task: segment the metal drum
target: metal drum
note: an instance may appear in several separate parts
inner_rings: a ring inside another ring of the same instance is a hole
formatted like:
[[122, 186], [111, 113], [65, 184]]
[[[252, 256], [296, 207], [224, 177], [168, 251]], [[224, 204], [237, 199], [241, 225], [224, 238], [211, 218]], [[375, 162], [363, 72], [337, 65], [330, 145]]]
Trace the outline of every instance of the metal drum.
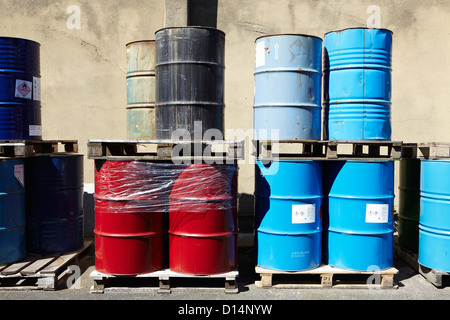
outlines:
[[31, 40], [16, 38], [4, 37], [0, 37], [0, 140], [42, 140], [41, 122], [40, 71], [40, 44]]
[[47, 255], [64, 253], [74, 251], [82, 247], [84, 234], [83, 223], [84, 215], [82, 203], [83, 195], [83, 155], [47, 155], [27, 158], [25, 172], [26, 186], [26, 227], [27, 250], [31, 253]]
[[162, 163], [139, 161], [130, 161], [96, 160], [95, 183], [95, 239], [96, 243], [95, 260], [95, 266], [97, 271], [110, 274], [131, 275], [141, 274], [159, 270], [164, 267], [165, 249], [164, 241], [165, 237], [164, 218], [168, 211], [168, 197], [172, 186], [182, 168], [171, 163]]
[[203, 27], [175, 27], [162, 29], [156, 32], [155, 40], [156, 44], [156, 139], [178, 139], [182, 136], [189, 139], [202, 139], [204, 132], [210, 129], [217, 129], [223, 137], [224, 83], [224, 57], [225, 35], [222, 31], [213, 28]]
[[420, 188], [421, 192], [420, 207], [418, 260], [421, 265], [429, 268], [443, 271], [450, 272], [450, 160], [427, 160], [423, 159], [421, 162], [421, 177]]
[[328, 140], [391, 140], [391, 122], [390, 118], [391, 96], [391, 66], [392, 44], [392, 32], [384, 29], [373, 29], [355, 28], [327, 33], [324, 38], [324, 74], [325, 134]]
[[25, 198], [24, 175], [24, 166], [25, 164], [23, 159], [9, 159], [7, 160], [0, 160], [0, 251], [0, 265], [14, 262], [26, 257], [25, 226]]
[[265, 268], [288, 271], [296, 271], [312, 269], [321, 266], [322, 226], [322, 164], [318, 161], [277, 161], [267, 167], [257, 159], [255, 177], [255, 224], [257, 244], [257, 265]]
[[320, 140], [321, 136], [322, 52], [322, 39], [313, 36], [288, 34], [259, 37], [256, 41], [255, 67], [254, 124], [256, 139], [287, 139], [310, 140]]
[[126, 45], [127, 67], [127, 137], [130, 139], [155, 139], [155, 65], [156, 61], [155, 44], [155, 40], [145, 40], [132, 42]]
[[169, 266], [172, 271], [189, 274], [204, 275], [217, 274], [232, 271], [237, 267], [237, 238], [238, 234], [237, 221], [237, 165], [208, 165], [201, 162], [190, 166], [181, 173], [174, 185], [170, 195], [169, 204]]
[[325, 192], [327, 200], [328, 217], [327, 238], [327, 252], [328, 264], [334, 267], [345, 269], [361, 271], [374, 271], [387, 269], [393, 266], [393, 234], [394, 230], [392, 212], [394, 197], [394, 163], [390, 161], [329, 161], [326, 166], [326, 183]]
[[401, 159], [399, 162], [399, 206], [398, 211], [399, 215], [398, 228], [398, 245], [402, 248], [417, 253], [418, 251], [419, 226], [420, 208], [420, 159]]

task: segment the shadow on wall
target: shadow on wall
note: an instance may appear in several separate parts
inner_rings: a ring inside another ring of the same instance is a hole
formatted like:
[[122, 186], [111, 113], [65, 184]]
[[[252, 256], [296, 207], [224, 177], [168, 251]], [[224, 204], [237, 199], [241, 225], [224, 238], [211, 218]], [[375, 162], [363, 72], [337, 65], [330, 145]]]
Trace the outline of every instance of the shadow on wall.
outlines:
[[83, 199], [84, 221], [84, 236], [87, 237], [93, 237], [94, 235], [95, 217], [95, 209], [94, 196], [93, 192], [85, 191], [84, 191], [83, 195]]

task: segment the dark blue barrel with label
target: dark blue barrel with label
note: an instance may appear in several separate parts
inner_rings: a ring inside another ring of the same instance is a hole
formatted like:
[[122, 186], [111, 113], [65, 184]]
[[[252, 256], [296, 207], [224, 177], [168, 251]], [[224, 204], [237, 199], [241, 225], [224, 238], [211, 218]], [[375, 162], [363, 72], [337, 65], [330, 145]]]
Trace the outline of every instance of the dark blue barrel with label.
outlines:
[[0, 140], [42, 140], [41, 120], [40, 67], [40, 44], [31, 40], [7, 37], [0, 37]]

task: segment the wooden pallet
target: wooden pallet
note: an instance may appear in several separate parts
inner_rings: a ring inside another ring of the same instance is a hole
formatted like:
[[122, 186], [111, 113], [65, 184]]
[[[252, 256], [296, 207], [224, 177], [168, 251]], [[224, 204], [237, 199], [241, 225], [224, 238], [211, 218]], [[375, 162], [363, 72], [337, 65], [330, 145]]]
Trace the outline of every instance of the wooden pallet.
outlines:
[[374, 160], [396, 160], [400, 159], [402, 152], [402, 142], [398, 141], [340, 141], [336, 140], [324, 141], [298, 140], [281, 140], [277, 141], [265, 140], [253, 140], [253, 155], [263, 160], [277, 158], [281, 160], [300, 160], [304, 159], [315, 160], [353, 160], [357, 159]]
[[[236, 283], [236, 279], [238, 276], [238, 271], [231, 271], [226, 273], [210, 275], [194, 275], [178, 273], [167, 269], [144, 274], [129, 276], [114, 275], [102, 273], [95, 270], [90, 274], [95, 284], [91, 287], [90, 293], [104, 293], [106, 289], [113, 290], [118, 290], [123, 289], [127, 290], [146, 289], [156, 289], [158, 293], [172, 293], [171, 281], [178, 279], [193, 282], [194, 284], [193, 288], [198, 289], [217, 289], [217, 287], [210, 285], [217, 280], [224, 280], [225, 287], [222, 287], [225, 293], [238, 293], [238, 288]], [[204, 284], [209, 285], [206, 287], [199, 287], [198, 284]], [[188, 288], [181, 283], [179, 287]], [[144, 280], [155, 280], [153, 283]], [[113, 280], [118, 280], [114, 285]], [[136, 287], [136, 279], [138, 283]], [[117, 284], [121, 281], [121, 285]], [[146, 286], [143, 286], [144, 282]]]
[[78, 144], [77, 140], [35, 140], [6, 141], [4, 140], [0, 142], [0, 157], [4, 158], [23, 157], [27, 157], [43, 155], [54, 154], [70, 154], [78, 152]]
[[402, 149], [402, 158], [407, 158], [430, 159], [439, 159], [444, 158], [442, 159], [450, 158], [450, 143], [436, 142], [431, 142], [429, 143], [407, 143], [403, 144]]
[[61, 288], [64, 275], [70, 265], [78, 265], [78, 260], [79, 256], [86, 252], [92, 241], [85, 241], [84, 246], [80, 249], [74, 252], [58, 255], [46, 256], [30, 255], [20, 261], [0, 266], [0, 289], [25, 290], [33, 289], [52, 290], [56, 290]]
[[230, 161], [243, 160], [245, 157], [245, 141], [226, 140], [214, 141], [195, 141], [183, 140], [179, 141], [163, 140], [89, 140], [88, 145], [88, 159], [131, 159], [138, 160], [174, 160], [182, 162], [189, 161]]
[[255, 282], [255, 286], [265, 288], [286, 288], [311, 289], [322, 288], [369, 289], [373, 288], [388, 289], [397, 288], [397, 285], [394, 285], [394, 275], [398, 273], [397, 268], [391, 268], [386, 270], [374, 271], [359, 271], [347, 270], [336, 268], [327, 265], [323, 265], [315, 269], [303, 271], [297, 271], [293, 272], [273, 270], [268, 269], [257, 266], [254, 271], [261, 276], [261, 280]]
[[398, 241], [394, 236], [394, 250], [395, 254], [410, 266], [414, 270], [420, 274], [430, 283], [439, 288], [446, 287], [450, 285], [450, 273], [426, 267], [420, 264], [418, 260], [418, 253], [413, 252], [409, 250], [404, 249], [398, 246]]

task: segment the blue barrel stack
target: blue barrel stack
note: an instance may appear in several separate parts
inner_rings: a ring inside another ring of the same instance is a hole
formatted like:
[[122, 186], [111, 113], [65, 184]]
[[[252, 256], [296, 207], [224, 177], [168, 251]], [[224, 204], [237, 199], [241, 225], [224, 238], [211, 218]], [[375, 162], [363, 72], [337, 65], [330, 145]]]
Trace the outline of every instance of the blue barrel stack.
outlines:
[[[393, 214], [394, 192], [394, 162], [384, 160], [375, 156], [370, 159], [348, 159], [340, 161], [312, 160], [290, 153], [285, 158], [266, 158], [258, 154], [255, 167], [255, 204], [256, 254], [257, 266], [268, 269], [286, 271], [302, 271], [317, 268], [324, 264], [341, 269], [361, 271], [387, 270], [393, 267], [393, 247], [394, 229]], [[390, 105], [391, 93], [391, 64], [392, 32], [382, 29], [353, 28], [325, 34], [322, 53], [322, 39], [314, 36], [288, 34], [264, 36], [255, 39], [255, 58], [254, 135], [256, 141], [320, 141], [323, 133], [325, 141], [391, 141]], [[324, 116], [322, 127], [322, 68], [324, 72], [323, 87]]]
[[[52, 146], [54, 142], [42, 140], [40, 58], [40, 44], [31, 40], [8, 37], [0, 37], [0, 140], [2, 144], [0, 166], [0, 265], [13, 263], [24, 259], [28, 254], [53, 255], [74, 251], [83, 246], [83, 209], [82, 205], [83, 187], [83, 156], [69, 152], [62, 154]], [[10, 150], [15, 143], [21, 146], [11, 154], [3, 150]]]

